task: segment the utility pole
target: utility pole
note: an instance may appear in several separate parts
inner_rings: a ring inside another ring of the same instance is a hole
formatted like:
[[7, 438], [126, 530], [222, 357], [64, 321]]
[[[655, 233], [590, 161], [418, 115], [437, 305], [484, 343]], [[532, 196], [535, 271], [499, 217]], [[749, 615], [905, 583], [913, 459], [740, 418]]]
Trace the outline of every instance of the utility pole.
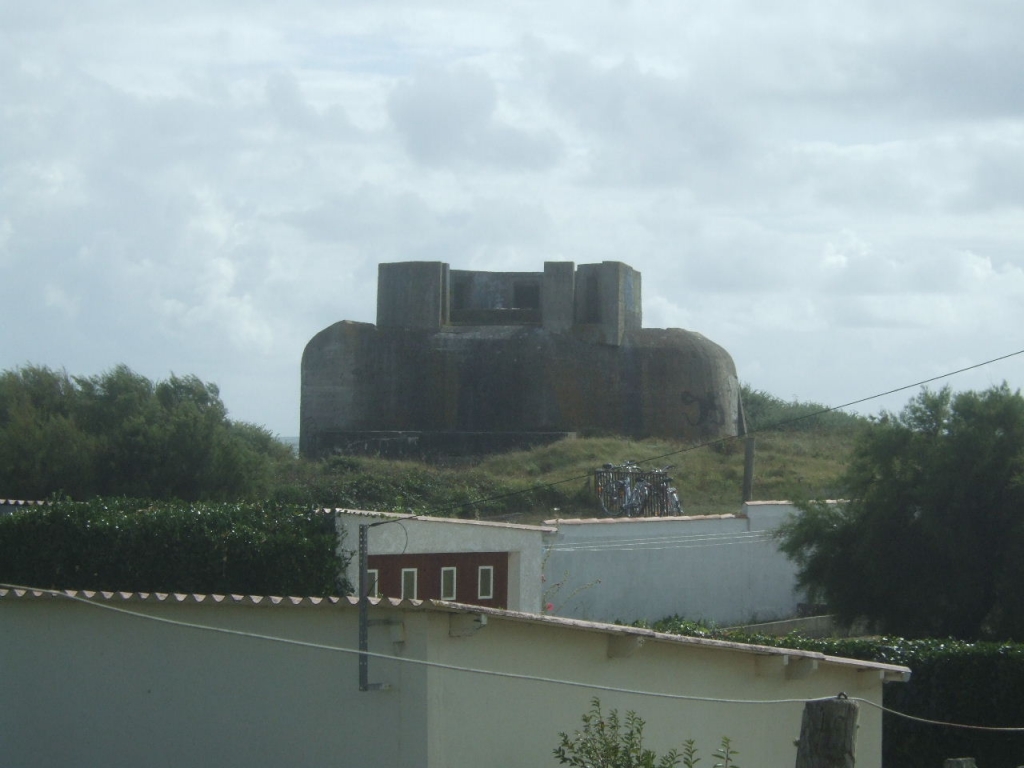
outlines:
[[745, 452], [744, 473], [743, 488], [742, 490], [743, 502], [751, 501], [753, 496], [754, 465], [755, 461], [755, 438], [749, 435], [745, 440]]
[[358, 580], [359, 611], [358, 618], [358, 641], [359, 657], [358, 661], [359, 679], [359, 692], [387, 689], [387, 684], [369, 684], [368, 679], [368, 609], [369, 601], [368, 586], [368, 532], [369, 528], [400, 521], [393, 519], [367, 524], [363, 523], [359, 524], [358, 543], [358, 567], [359, 571]]
[[359, 597], [358, 639], [359, 647], [359, 690], [364, 692], [369, 690], [368, 675], [368, 658], [366, 654], [368, 647], [368, 530], [369, 524], [360, 524], [358, 537]]

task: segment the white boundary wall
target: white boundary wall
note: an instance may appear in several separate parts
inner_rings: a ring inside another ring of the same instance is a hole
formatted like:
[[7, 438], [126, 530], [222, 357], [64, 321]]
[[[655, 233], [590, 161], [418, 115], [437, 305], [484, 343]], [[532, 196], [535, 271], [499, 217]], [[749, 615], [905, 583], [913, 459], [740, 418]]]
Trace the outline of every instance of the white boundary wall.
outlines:
[[703, 517], [571, 520], [546, 521], [558, 529], [547, 537], [548, 550], [544, 565], [544, 601], [555, 615], [598, 621], [655, 621], [675, 614], [691, 620], [707, 620], [724, 626], [794, 617], [805, 597], [796, 587], [796, 567], [778, 548], [771, 534], [794, 510], [790, 501], [746, 502], [741, 514]]
[[[883, 680], [903, 680], [910, 672], [902, 667], [828, 658], [820, 654], [662, 635], [643, 630], [445, 604], [376, 605], [371, 609], [370, 650], [388, 657], [370, 659], [370, 682], [388, 683], [389, 690], [357, 692], [357, 655], [341, 651], [356, 645], [358, 610], [354, 604], [245, 598], [111, 594], [94, 596], [99, 606], [46, 596], [16, 595], [0, 588], [0, 763], [13, 768], [44, 766], [278, 768], [386, 766], [390, 768], [535, 768], [552, 765], [559, 732], [576, 730], [592, 696], [599, 694], [605, 709], [636, 710], [647, 722], [645, 745], [661, 752], [696, 737], [706, 761], [723, 733], [739, 748], [743, 765], [792, 766], [804, 701], [845, 692], [880, 705]], [[878, 768], [881, 761], [881, 711], [864, 705], [857, 737], [857, 768]], [[614, 688], [620, 692], [552, 683], [553, 679]], [[723, 700], [786, 701], [772, 704], [726, 704]], [[438, 665], [426, 667], [402, 662], [415, 658]], [[466, 668], [508, 675], [467, 673]], [[129, 609], [134, 616], [103, 609]], [[235, 634], [198, 629], [212, 626]], [[271, 641], [281, 637], [303, 645]]]

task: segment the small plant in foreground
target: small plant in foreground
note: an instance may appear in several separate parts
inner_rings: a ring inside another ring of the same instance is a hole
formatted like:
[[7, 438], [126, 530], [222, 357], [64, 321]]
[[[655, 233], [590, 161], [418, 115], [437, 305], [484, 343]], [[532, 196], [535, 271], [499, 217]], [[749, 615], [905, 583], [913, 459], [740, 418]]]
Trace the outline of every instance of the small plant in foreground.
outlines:
[[[700, 760], [694, 739], [684, 741], [682, 753], [674, 748], [659, 758], [654, 751], [643, 747], [643, 729], [646, 722], [633, 711], [627, 711], [624, 718], [620, 718], [617, 710], [613, 709], [605, 715], [602, 711], [600, 701], [596, 696], [591, 702], [591, 709], [582, 716], [583, 728], [571, 736], [563, 732], [559, 734], [561, 743], [553, 751], [560, 764], [566, 764], [583, 768], [672, 768], [682, 763], [685, 768], [694, 768]], [[720, 748], [712, 756], [724, 761], [715, 764], [716, 768], [740, 768], [732, 760], [736, 754], [728, 737], [723, 737]]]
[[714, 768], [741, 768], [732, 759], [739, 753], [732, 748], [731, 740], [727, 736], [723, 736], [721, 742], [719, 749], [712, 756], [722, 761], [714, 763]]
[[696, 764], [701, 760], [697, 755], [698, 751], [695, 744], [695, 740], [691, 738], [684, 741], [682, 755], [682, 761], [684, 768], [695, 768]]

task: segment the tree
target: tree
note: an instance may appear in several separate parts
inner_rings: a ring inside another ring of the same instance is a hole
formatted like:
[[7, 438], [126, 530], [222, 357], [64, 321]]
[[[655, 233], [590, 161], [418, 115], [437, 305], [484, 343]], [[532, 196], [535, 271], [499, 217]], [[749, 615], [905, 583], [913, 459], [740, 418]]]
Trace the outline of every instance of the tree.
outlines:
[[840, 482], [848, 501], [836, 502], [817, 501], [800, 504], [800, 513], [779, 531], [780, 547], [798, 564], [798, 579], [815, 600], [822, 599], [844, 624], [866, 618], [880, 631], [912, 637], [938, 637], [1024, 639], [1024, 571], [1019, 554], [1024, 546], [1024, 398], [1004, 385], [980, 392], [923, 391], [897, 415], [885, 413], [858, 437], [852, 461]]
[[43, 367], [27, 366], [16, 371], [0, 372], [0, 492], [10, 497], [39, 499], [57, 491], [71, 487], [90, 493], [94, 491], [96, 443], [92, 436], [79, 429], [76, 420], [78, 390], [66, 372], [59, 372]]
[[268, 492], [274, 463], [290, 457], [290, 451], [260, 426], [230, 422], [216, 386], [192, 376], [174, 376], [156, 384], [122, 365], [95, 377], [70, 377], [66, 372], [31, 366], [0, 373], [0, 492], [9, 497], [40, 499], [60, 492], [76, 499], [110, 495], [185, 500], [219, 500], [260, 497]]

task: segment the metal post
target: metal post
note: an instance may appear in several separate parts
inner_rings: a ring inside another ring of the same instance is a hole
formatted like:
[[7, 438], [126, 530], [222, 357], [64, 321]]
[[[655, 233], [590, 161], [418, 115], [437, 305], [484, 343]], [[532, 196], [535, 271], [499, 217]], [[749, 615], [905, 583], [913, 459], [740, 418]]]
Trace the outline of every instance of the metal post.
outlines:
[[747, 436], [745, 443], [744, 479], [742, 492], [743, 502], [751, 501], [753, 496], [754, 465], [755, 461], [755, 438]]
[[359, 657], [359, 691], [369, 691], [368, 676], [368, 657], [365, 653], [368, 649], [368, 530], [369, 524], [360, 524], [358, 537], [359, 555], [359, 625], [358, 629]]
[[359, 612], [358, 616], [359, 674], [359, 691], [363, 692], [373, 690], [388, 690], [391, 685], [379, 683], [370, 684], [368, 680], [368, 629], [369, 625], [368, 614], [369, 597], [368, 590], [368, 528], [402, 521], [393, 519], [359, 525], [358, 544], [358, 567], [359, 571], [358, 598]]

